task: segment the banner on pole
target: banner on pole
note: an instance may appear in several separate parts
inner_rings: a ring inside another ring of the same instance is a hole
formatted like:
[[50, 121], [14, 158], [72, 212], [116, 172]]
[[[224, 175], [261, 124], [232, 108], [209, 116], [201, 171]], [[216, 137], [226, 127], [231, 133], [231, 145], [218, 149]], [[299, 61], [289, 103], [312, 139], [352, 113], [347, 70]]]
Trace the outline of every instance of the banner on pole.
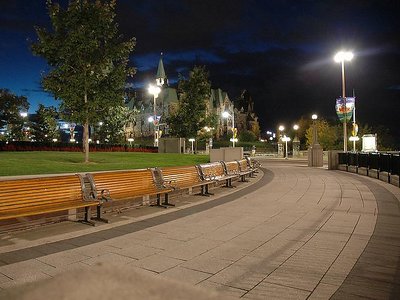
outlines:
[[352, 117], [353, 111], [355, 104], [355, 97], [347, 97], [345, 98], [341, 97], [336, 99], [336, 103], [335, 108], [336, 108], [336, 112], [341, 122], [344, 122], [344, 119], [346, 123], [350, 121]]

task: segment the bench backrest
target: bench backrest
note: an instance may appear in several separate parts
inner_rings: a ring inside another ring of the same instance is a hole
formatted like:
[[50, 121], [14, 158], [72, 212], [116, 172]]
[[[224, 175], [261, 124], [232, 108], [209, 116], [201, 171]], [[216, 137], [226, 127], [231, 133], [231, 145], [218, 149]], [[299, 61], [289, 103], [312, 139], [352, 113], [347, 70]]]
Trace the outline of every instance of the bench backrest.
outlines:
[[239, 166], [237, 161], [230, 161], [228, 162], [223, 162], [223, 163], [225, 167], [225, 171], [227, 175], [231, 175], [238, 174], [239, 172]]
[[250, 169], [257, 169], [259, 167], [259, 163], [255, 160], [249, 157], [246, 157], [246, 160], [248, 165]]
[[181, 188], [189, 187], [198, 184], [202, 182], [200, 175], [196, 166], [180, 166], [178, 167], [168, 167], [162, 168], [163, 179], [167, 182], [171, 182], [172, 185]]
[[223, 166], [221, 162], [214, 162], [212, 163], [202, 164], [198, 165], [201, 175], [203, 180], [207, 180], [215, 178], [217, 179], [222, 177], [225, 175], [225, 171]]
[[246, 159], [242, 159], [237, 161], [239, 165], [240, 172], [246, 172], [250, 170], [248, 163]]
[[101, 190], [109, 190], [110, 196], [113, 200], [133, 198], [148, 195], [157, 194], [159, 189], [155, 186], [153, 175], [151, 169], [136, 169], [138, 170], [123, 171], [109, 172], [93, 173], [88, 176], [93, 177], [94, 187], [98, 194]]
[[78, 175], [67, 175], [65, 176], [45, 177], [24, 179], [0, 181], [0, 219], [4, 219], [7, 215], [14, 214], [21, 216], [35, 215], [41, 213], [45, 207], [55, 206], [60, 207], [64, 203], [83, 203], [82, 190], [82, 184]]

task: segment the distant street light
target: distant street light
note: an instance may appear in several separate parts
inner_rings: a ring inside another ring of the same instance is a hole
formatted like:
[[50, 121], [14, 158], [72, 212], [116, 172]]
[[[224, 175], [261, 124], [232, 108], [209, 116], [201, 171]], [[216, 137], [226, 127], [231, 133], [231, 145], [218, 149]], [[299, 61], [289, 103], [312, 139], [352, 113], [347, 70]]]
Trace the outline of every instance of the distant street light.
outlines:
[[282, 138], [282, 141], [286, 142], [285, 143], [285, 159], [288, 159], [288, 142], [292, 141], [291, 140], [289, 136], [288, 138], [286, 135]]
[[317, 114], [313, 114], [312, 116], [313, 124], [313, 140], [312, 145], [314, 145], [318, 143], [317, 129], [316, 125], [316, 121], [318, 117]]
[[354, 56], [355, 55], [351, 52], [347, 51], [339, 51], [334, 57], [335, 62], [340, 63], [341, 63], [342, 75], [342, 96], [344, 103], [344, 113], [343, 126], [343, 130], [344, 140], [343, 138], [344, 144], [344, 152], [347, 152], [347, 122], [346, 118], [347, 112], [346, 102], [345, 81], [345, 71], [344, 62], [347, 61], [351, 61]]
[[298, 129], [300, 128], [298, 124], [294, 124], [296, 125], [293, 125], [293, 130], [295, 131], [295, 135], [292, 142], [292, 149], [293, 149], [292, 153], [293, 157], [297, 157], [299, 156], [300, 146], [300, 141], [297, 134]]
[[[150, 84], [148, 88], [148, 92], [152, 95], [153, 95], [153, 102], [154, 100], [153, 109], [153, 121], [152, 121], [155, 127], [154, 130], [154, 146], [157, 147], [159, 147], [158, 146], [159, 126], [156, 111], [156, 99], [161, 91], [160, 87], [156, 86]], [[150, 117], [149, 120], [150, 122]]]
[[222, 117], [224, 118], [228, 118], [231, 117], [232, 119], [232, 138], [231, 140], [233, 144], [233, 147], [235, 147], [235, 143], [237, 140], [236, 136], [237, 134], [235, 126], [234, 115], [234, 111], [232, 112], [232, 116], [229, 112], [225, 111], [222, 113]]
[[191, 143], [191, 153], [194, 154], [194, 143], [195, 139], [193, 138], [189, 138], [189, 140]]
[[129, 142], [130, 147], [132, 147], [132, 143], [134, 140], [135, 139], [131, 137], [126, 140]]

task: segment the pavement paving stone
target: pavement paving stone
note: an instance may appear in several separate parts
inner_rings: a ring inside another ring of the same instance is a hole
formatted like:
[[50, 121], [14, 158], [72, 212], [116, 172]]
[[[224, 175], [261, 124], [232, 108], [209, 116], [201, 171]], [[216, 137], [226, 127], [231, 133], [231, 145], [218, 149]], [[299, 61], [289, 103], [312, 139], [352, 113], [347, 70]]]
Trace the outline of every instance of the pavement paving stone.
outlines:
[[15, 280], [13, 281], [18, 281], [27, 277], [32, 278], [39, 277], [46, 272], [50, 272], [54, 270], [54, 267], [36, 260], [29, 260], [21, 262], [0, 267], [0, 274], [4, 275], [9, 278]]
[[183, 263], [182, 266], [186, 268], [203, 272], [211, 274], [215, 274], [231, 265], [233, 262], [228, 260], [215, 258], [208, 255], [201, 255], [197, 257]]
[[233, 262], [238, 260], [244, 256], [249, 253], [249, 250], [246, 250], [231, 241], [232, 242], [222, 244], [210, 250], [203, 254], [218, 259], [231, 261]]
[[212, 249], [217, 247], [223, 243], [220, 241], [211, 240], [204, 238], [197, 238], [187, 243], [167, 251], [161, 252], [165, 255], [169, 257], [178, 259], [183, 260], [187, 260], [192, 259]]
[[153, 254], [155, 255], [148, 256], [142, 259], [137, 260], [132, 262], [132, 265], [136, 266], [143, 269], [149, 270], [154, 272], [159, 273], [163, 272], [167, 270], [175, 267], [183, 263], [184, 261], [179, 259], [173, 258], [160, 254]]
[[331, 296], [335, 293], [339, 286], [338, 285], [334, 285], [322, 283], [319, 283], [308, 299], [311, 300], [321, 300], [330, 299]]
[[82, 254], [72, 250], [61, 252], [60, 252], [44, 256], [37, 258], [37, 260], [44, 263], [54, 267], [58, 267], [67, 265], [85, 260], [90, 258], [90, 256]]
[[211, 276], [209, 273], [207, 273], [200, 271], [186, 268], [181, 266], [177, 266], [159, 274], [162, 276], [176, 280], [193, 285], [195, 285], [205, 280]]
[[200, 283], [199, 282], [198, 286], [207, 289], [216, 291], [224, 295], [229, 296], [233, 298], [241, 298], [247, 291], [245, 290], [232, 287], [212, 282], [208, 281], [204, 281]]
[[232, 265], [223, 270], [217, 274], [209, 278], [208, 281], [209, 281], [236, 288], [237, 289], [245, 290], [247, 291], [252, 289], [261, 282], [265, 278], [265, 274], [255, 272], [254, 270], [249, 270], [244, 267], [236, 266], [237, 265]]
[[320, 281], [324, 274], [323, 272], [318, 272], [314, 270], [306, 270], [302, 268], [297, 268], [289, 265], [289, 266], [284, 265], [280, 267], [270, 274], [265, 280], [266, 282], [278, 284], [299, 289], [310, 291], [310, 292], [314, 290]]
[[133, 262], [137, 260], [130, 257], [117, 254], [113, 253], [107, 253], [102, 255], [101, 255], [84, 260], [81, 261], [81, 263], [86, 264], [91, 266], [96, 265], [104, 265], [108, 264], [119, 265], [125, 265]]
[[36, 272], [34, 273], [30, 273], [24, 276], [21, 276], [16, 279], [1, 283], [0, 284], [0, 288], [5, 289], [10, 289], [27, 284], [35, 282], [42, 280], [51, 278], [52, 277], [42, 272]]
[[139, 244], [134, 245], [129, 247], [125, 247], [121, 249], [117, 249], [111, 250], [111, 252], [120, 255], [128, 257], [139, 260], [140, 259], [156, 254], [163, 252], [162, 250], [151, 247], [144, 246]]
[[300, 300], [305, 299], [309, 296], [311, 292], [282, 285], [267, 282], [263, 282], [243, 296], [244, 299], [285, 299], [298, 299]]

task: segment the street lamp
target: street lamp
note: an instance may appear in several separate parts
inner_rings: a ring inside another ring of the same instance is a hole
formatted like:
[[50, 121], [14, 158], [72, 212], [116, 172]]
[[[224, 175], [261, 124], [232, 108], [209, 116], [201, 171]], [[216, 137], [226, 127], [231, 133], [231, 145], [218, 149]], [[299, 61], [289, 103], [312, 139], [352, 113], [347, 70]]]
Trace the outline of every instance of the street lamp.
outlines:
[[342, 96], [344, 103], [344, 113], [343, 126], [343, 130], [344, 140], [343, 138], [344, 144], [344, 152], [347, 152], [347, 122], [346, 118], [347, 112], [346, 102], [345, 83], [345, 71], [344, 62], [347, 61], [351, 61], [354, 56], [353, 52], [347, 51], [339, 51], [334, 57], [335, 62], [340, 63], [341, 63], [342, 75]]
[[288, 138], [285, 134], [282, 139], [283, 142], [284, 140], [285, 144], [285, 159], [288, 159], [288, 142], [292, 141], [291, 140], [289, 136]]
[[195, 139], [193, 138], [189, 138], [189, 140], [191, 143], [191, 151], [193, 155], [194, 152], [194, 143]]
[[317, 114], [313, 114], [312, 116], [313, 124], [313, 141], [312, 145], [314, 145], [318, 143], [317, 130], [316, 125], [316, 121], [318, 117]]
[[284, 151], [284, 147], [282, 141], [283, 143], [282, 137], [283, 139], [283, 132], [285, 129], [286, 128], [282, 125], [281, 124], [278, 128], [279, 132], [278, 141], [278, 156], [281, 157], [279, 156], [285, 157]]
[[237, 140], [236, 135], [236, 131], [234, 119], [234, 111], [232, 112], [232, 116], [229, 112], [225, 111], [222, 113], [222, 117], [224, 118], [228, 118], [231, 117], [232, 119], [232, 131], [233, 135], [231, 140], [233, 144], [233, 147], [235, 147], [235, 143]]
[[297, 124], [296, 123], [293, 127], [294, 132], [295, 130], [295, 135], [292, 143], [293, 153], [293, 157], [297, 157], [299, 155], [300, 145], [300, 141], [298, 137], [297, 132], [299, 128], [299, 125]]
[[[153, 102], [154, 100], [153, 109], [153, 119], [152, 121], [155, 127], [154, 130], [154, 146], [158, 148], [158, 144], [159, 126], [156, 111], [156, 99], [161, 91], [160, 87], [156, 86], [150, 84], [148, 88], [148, 92], [152, 95], [153, 95]], [[150, 117], [149, 120], [150, 122]]]

